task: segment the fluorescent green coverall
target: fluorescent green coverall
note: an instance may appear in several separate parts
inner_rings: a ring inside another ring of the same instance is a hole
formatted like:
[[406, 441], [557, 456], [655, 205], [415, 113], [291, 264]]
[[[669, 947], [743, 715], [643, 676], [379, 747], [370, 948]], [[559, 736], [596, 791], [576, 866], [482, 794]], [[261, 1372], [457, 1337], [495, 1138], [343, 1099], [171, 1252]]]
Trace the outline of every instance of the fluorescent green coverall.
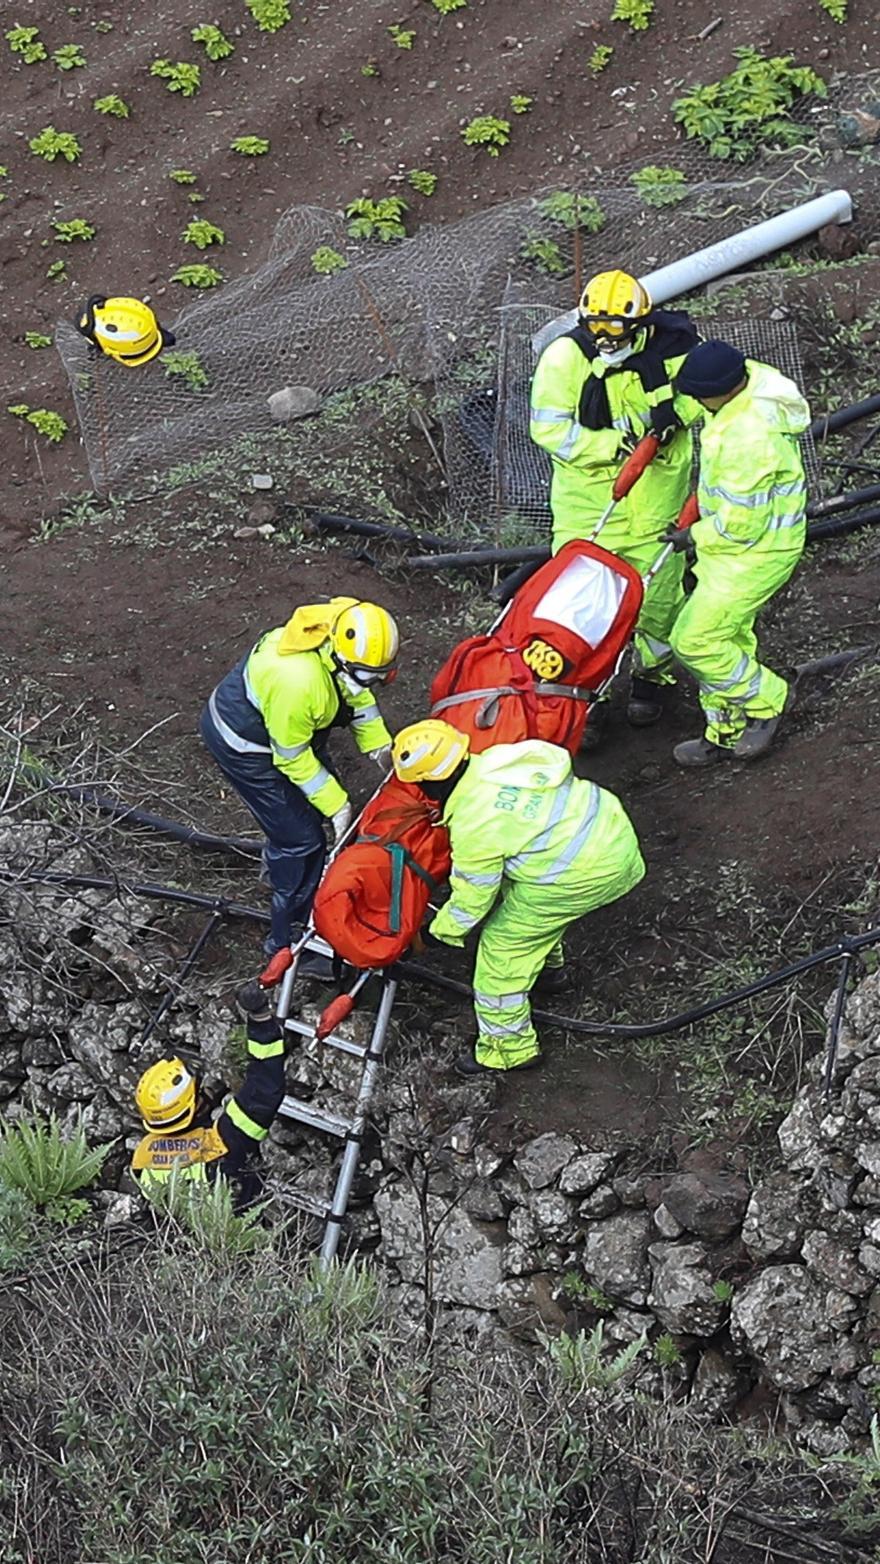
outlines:
[[[640, 437], [651, 430], [651, 407], [670, 399], [682, 424], [689, 427], [703, 414], [700, 405], [687, 397], [673, 395], [672, 382], [684, 359], [684, 354], [665, 360], [670, 382], [651, 393], [645, 392], [638, 374], [626, 366], [607, 367], [597, 358], [590, 360], [570, 336], [559, 336], [546, 347], [538, 363], [532, 383], [530, 434], [552, 458], [551, 501], [554, 553], [573, 538], [589, 538], [611, 499], [612, 484], [627, 455], [620, 438], [629, 430]], [[662, 449], [603, 528], [597, 542], [644, 574], [662, 549], [662, 534], [677, 518], [688, 493], [692, 460], [692, 440], [686, 426]], [[634, 672], [656, 683], [673, 682], [675, 676], [668, 635], [684, 600], [683, 580], [685, 561], [680, 554], [671, 554], [645, 595], [636, 635]], [[577, 419], [582, 392], [590, 377], [604, 377], [613, 427], [597, 429], [583, 427]], [[641, 333], [634, 346], [643, 345], [645, 333]]]
[[448, 944], [460, 947], [471, 929], [484, 918], [473, 978], [478, 1035], [475, 1056], [479, 1064], [503, 1070], [535, 1057], [540, 1048], [530, 1014], [529, 991], [545, 965], [562, 966], [562, 936], [570, 923], [589, 911], [623, 896], [642, 879], [645, 869], [635, 832], [617, 797], [591, 782], [574, 777], [569, 752], [541, 741], [533, 740], [497, 746], [471, 757], [462, 778], [446, 801], [442, 818], [450, 831], [452, 853], [451, 896], [430, 925], [431, 934]]
[[758, 661], [754, 621], [759, 610], [793, 574], [805, 544], [806, 481], [797, 438], [810, 424], [810, 409], [795, 384], [770, 366], [747, 359], [748, 385], [715, 413], [707, 413], [702, 437], [698, 494], [700, 519], [690, 531], [697, 551], [696, 588], [679, 615], [672, 631], [672, 648], [679, 662], [696, 676], [706, 724], [705, 739], [723, 747], [733, 747], [750, 718], [771, 718], [782, 713], [789, 687], [784, 679]]

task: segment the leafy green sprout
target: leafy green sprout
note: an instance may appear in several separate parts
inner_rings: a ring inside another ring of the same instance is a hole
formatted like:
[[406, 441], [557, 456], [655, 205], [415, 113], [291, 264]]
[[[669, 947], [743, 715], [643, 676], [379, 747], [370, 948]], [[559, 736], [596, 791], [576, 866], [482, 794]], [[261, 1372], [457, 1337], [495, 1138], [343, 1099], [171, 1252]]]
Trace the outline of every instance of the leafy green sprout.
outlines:
[[[24, 420], [51, 443], [59, 443], [68, 431], [68, 424], [60, 414], [46, 409], [31, 409], [26, 403], [10, 405], [7, 409], [9, 413]], [[0, 1145], [0, 1180], [9, 1183], [5, 1160], [8, 1136], [7, 1130], [7, 1137]], [[34, 1132], [38, 1137], [46, 1131], [38, 1125]], [[30, 1139], [26, 1137], [27, 1147], [22, 1152], [23, 1157], [31, 1145]], [[26, 1191], [37, 1204], [41, 1203], [31, 1191]], [[64, 1192], [57, 1189], [56, 1193]]]
[[727, 1303], [733, 1298], [734, 1288], [730, 1282], [724, 1279], [719, 1279], [714, 1282], [712, 1289], [713, 1296], [718, 1302]]
[[480, 115], [472, 119], [460, 132], [462, 138], [468, 146], [484, 146], [490, 156], [498, 157], [502, 148], [508, 144], [510, 139], [510, 121], [491, 115]]
[[30, 349], [37, 350], [50, 347], [53, 340], [51, 336], [35, 331], [26, 331], [24, 334], [24, 340], [26, 344]]
[[588, 68], [594, 76], [598, 76], [609, 64], [614, 53], [613, 45], [600, 44], [594, 49], [587, 62]]
[[190, 185], [195, 184], [197, 175], [193, 172], [185, 169], [176, 169], [170, 171], [168, 177], [174, 182], [179, 185]]
[[347, 267], [349, 263], [344, 256], [331, 247], [325, 245], [318, 248], [311, 256], [311, 264], [314, 271], [320, 275], [331, 275]]
[[624, 1348], [610, 1361], [605, 1357], [604, 1323], [600, 1321], [589, 1333], [582, 1330], [573, 1336], [564, 1333], [554, 1339], [542, 1334], [538, 1337], [563, 1382], [577, 1391], [609, 1389], [625, 1376], [648, 1343], [644, 1334]]
[[519, 252], [522, 259], [535, 265], [547, 275], [562, 275], [568, 270], [559, 246], [555, 240], [531, 232], [526, 235]]
[[764, 144], [792, 146], [810, 134], [804, 127], [791, 122], [790, 108], [803, 95], [827, 96], [827, 88], [823, 79], [809, 67], [795, 67], [791, 55], [763, 57], [753, 47], [740, 47], [733, 51], [739, 63], [731, 73], [717, 82], [699, 86], [673, 102], [673, 116], [688, 138], [698, 140], [714, 158], [745, 162]]
[[93, 108], [101, 114], [126, 119], [130, 116], [130, 108], [117, 94], [109, 94], [93, 100]]
[[188, 352], [173, 349], [162, 353], [161, 361], [167, 377], [172, 379], [178, 377], [184, 379], [189, 389], [193, 391], [199, 391], [206, 388], [210, 382], [197, 352], [192, 351]]
[[[38, 1119], [13, 1123], [0, 1120], [0, 1184], [9, 1189], [20, 1190], [36, 1207], [75, 1193], [90, 1184], [99, 1175], [112, 1143], [90, 1148], [80, 1119], [69, 1136], [63, 1134], [57, 1118], [53, 1115], [48, 1120]], [[61, 439], [68, 426], [58, 414], [45, 414], [62, 426], [60, 433], [46, 435], [51, 439]], [[30, 423], [43, 414], [44, 409], [28, 415]]]
[[466, 7], [469, 0], [430, 0], [434, 7], [441, 15], [445, 15]]
[[677, 1366], [681, 1361], [681, 1351], [670, 1333], [663, 1333], [658, 1337], [653, 1346], [653, 1355], [656, 1363], [662, 1368], [669, 1368]]
[[419, 193], [425, 196], [431, 196], [435, 191], [438, 181], [438, 176], [432, 172], [425, 170], [415, 170], [408, 171], [407, 180], [411, 187]]
[[599, 203], [592, 196], [579, 196], [567, 191], [556, 191], [541, 201], [538, 209], [543, 217], [572, 233], [577, 226], [589, 233], [597, 233], [605, 227], [606, 215]]
[[847, 21], [848, 0], [819, 0], [820, 5], [835, 22], [842, 24]]
[[52, 54], [53, 63], [62, 71], [68, 71], [86, 66], [86, 60], [79, 45], [72, 43], [59, 46]]
[[47, 51], [39, 36], [39, 29], [34, 26], [15, 26], [6, 32], [5, 36], [13, 53], [20, 55], [25, 64], [34, 64], [47, 59]]
[[529, 111], [534, 100], [531, 96], [520, 94], [513, 94], [508, 101], [512, 112], [517, 115], [525, 114]]
[[240, 155], [253, 157], [265, 155], [269, 150], [270, 144], [268, 139], [253, 135], [242, 135], [234, 139], [230, 144], [230, 149]]
[[200, 67], [195, 63], [183, 61], [173, 62], [167, 59], [158, 59], [150, 65], [150, 75], [164, 81], [168, 91], [179, 94], [185, 98], [192, 98], [198, 91], [201, 84]]
[[602, 1289], [595, 1284], [591, 1283], [586, 1286], [584, 1294], [585, 1300], [597, 1313], [608, 1313], [612, 1311], [614, 1306], [613, 1301]]
[[407, 51], [412, 50], [413, 44], [416, 34], [414, 30], [408, 30], [403, 28], [397, 24], [393, 24], [386, 28], [395, 44], [401, 49]]
[[630, 180], [644, 204], [654, 208], [676, 205], [686, 198], [687, 192], [687, 181], [683, 172], [671, 166], [647, 165], [631, 175]]
[[288, 0], [245, 0], [247, 7], [260, 30], [271, 33], [277, 32], [290, 21], [291, 15]]
[[70, 132], [57, 132], [53, 126], [47, 126], [37, 135], [29, 140], [28, 144], [31, 152], [49, 162], [54, 162], [59, 156], [69, 163], [77, 162], [81, 155], [81, 147], [75, 135]]
[[209, 60], [216, 62], [229, 57], [234, 51], [234, 46], [217, 25], [205, 23], [197, 26], [191, 30], [191, 37], [194, 42], [202, 44]]
[[80, 217], [65, 221], [53, 221], [52, 226], [55, 232], [56, 242], [71, 243], [77, 240], [88, 242], [95, 238], [96, 231], [95, 227]]
[[380, 74], [380, 70], [377, 62], [371, 58], [360, 66], [360, 73], [363, 77], [370, 78], [377, 78]]
[[179, 283], [184, 286], [197, 288], [203, 290], [212, 288], [220, 284], [223, 280], [222, 273], [212, 266], [204, 263], [183, 264], [172, 276], [171, 280]]
[[370, 198], [359, 198], [345, 206], [345, 216], [350, 219], [347, 232], [355, 239], [377, 239], [383, 243], [405, 237], [406, 230], [402, 218], [409, 205], [403, 197], [391, 196], [374, 201]]
[[654, 0], [616, 0], [611, 19], [627, 23], [633, 32], [645, 31], [649, 27], [654, 10]]
[[205, 195], [196, 191], [190, 191], [188, 194], [188, 201], [192, 204], [202, 204], [206, 199]]
[[225, 244], [225, 233], [221, 228], [206, 219], [193, 219], [188, 224], [182, 235], [183, 242], [190, 244], [202, 251], [214, 244], [221, 245]]
[[48, 280], [63, 280], [66, 276], [66, 263], [63, 259], [59, 259], [52, 262], [47, 269], [46, 275]]

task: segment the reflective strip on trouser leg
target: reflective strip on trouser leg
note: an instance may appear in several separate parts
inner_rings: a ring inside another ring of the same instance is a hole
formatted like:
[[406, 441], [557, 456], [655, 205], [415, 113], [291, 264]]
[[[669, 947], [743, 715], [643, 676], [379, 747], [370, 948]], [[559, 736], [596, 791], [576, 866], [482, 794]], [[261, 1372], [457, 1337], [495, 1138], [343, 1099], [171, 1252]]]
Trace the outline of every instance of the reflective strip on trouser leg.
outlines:
[[[685, 602], [684, 580], [685, 560], [683, 553], [672, 553], [649, 585], [642, 604], [634, 640], [633, 673], [663, 684], [675, 682], [675, 671], [670, 639], [673, 625]], [[612, 521], [600, 535], [599, 542], [637, 569], [641, 575], [646, 574], [664, 547], [661, 536], [633, 543], [626, 541], [619, 527]]]
[[705, 735], [709, 741], [730, 748], [744, 730], [747, 718], [769, 718], [782, 713], [789, 687], [784, 679], [757, 660], [757, 641], [753, 625], [758, 611], [790, 577], [799, 556], [790, 554], [750, 555], [751, 569], [731, 569], [724, 560], [700, 563], [697, 587], [681, 611], [672, 632], [672, 648], [680, 663], [696, 676], [706, 724]]
[[627, 893], [645, 874], [636, 835], [621, 805], [611, 794], [604, 794], [595, 826], [586, 849], [559, 880], [548, 886], [538, 886], [522, 880], [504, 882], [502, 895], [483, 927], [478, 947], [473, 980], [478, 1036], [475, 1053], [479, 1064], [503, 1070], [525, 1062], [540, 1050], [531, 1017], [528, 992], [571, 923], [582, 915]]

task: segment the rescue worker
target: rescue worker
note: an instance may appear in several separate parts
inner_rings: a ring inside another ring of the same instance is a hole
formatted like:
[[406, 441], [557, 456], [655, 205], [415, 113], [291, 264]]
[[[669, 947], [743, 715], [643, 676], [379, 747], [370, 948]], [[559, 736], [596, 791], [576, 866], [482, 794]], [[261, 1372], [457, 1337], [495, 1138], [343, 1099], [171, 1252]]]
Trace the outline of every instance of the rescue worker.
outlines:
[[160, 325], [152, 309], [143, 301], [130, 297], [108, 297], [100, 294], [91, 296], [77, 314], [74, 323], [78, 331], [103, 355], [128, 367], [135, 367], [147, 363], [176, 341], [175, 334]]
[[[286, 625], [267, 631], [216, 687], [200, 719], [200, 734], [218, 764], [265, 832], [264, 864], [272, 890], [271, 929], [265, 948], [270, 957], [279, 954], [279, 976], [296, 928], [307, 920], [326, 857], [324, 822], [330, 823], [334, 848], [347, 835], [352, 813], [349, 797], [328, 760], [327, 747], [332, 728], [351, 724], [358, 749], [384, 768], [390, 761], [390, 737], [376, 702], [376, 690], [394, 678], [400, 637], [393, 617], [378, 604], [340, 596], [327, 603], [298, 607]], [[331, 965], [325, 958], [305, 950], [299, 965], [300, 976], [331, 977]], [[261, 977], [269, 987], [277, 978], [271, 962]]]
[[[609, 504], [615, 476], [640, 439], [649, 431], [658, 437], [662, 447], [627, 498], [621, 500], [596, 541], [645, 574], [661, 550], [664, 530], [676, 519], [687, 496], [693, 447], [687, 427], [701, 416], [699, 407], [674, 391], [673, 380], [686, 355], [699, 338], [686, 314], [653, 309], [650, 294], [636, 278], [619, 269], [594, 275], [581, 294], [578, 325], [552, 341], [540, 356], [532, 383], [530, 437], [552, 457], [551, 497], [553, 552], [571, 540], [589, 538]], [[684, 558], [672, 555], [647, 589], [636, 634], [627, 718], [634, 727], [658, 722], [663, 713], [663, 687], [675, 681], [669, 633], [684, 600]], [[594, 710], [592, 721], [606, 711], [602, 705]]]
[[146, 1132], [133, 1154], [130, 1169], [145, 1190], [167, 1182], [173, 1173], [188, 1181], [213, 1181], [221, 1173], [232, 1181], [238, 1206], [251, 1205], [261, 1194], [262, 1182], [257, 1165], [257, 1153], [277, 1113], [285, 1092], [284, 1045], [281, 1025], [271, 1013], [264, 994], [257, 984], [248, 984], [237, 994], [237, 1005], [247, 1022], [248, 1065], [242, 1084], [213, 1121], [213, 1106], [204, 1096], [199, 1082], [180, 1058], [162, 1059], [143, 1072], [135, 1090], [135, 1103]]
[[568, 751], [537, 739], [495, 746], [470, 756], [468, 737], [441, 719], [428, 719], [403, 728], [394, 739], [393, 762], [397, 778], [414, 784], [441, 807], [441, 816], [451, 835], [451, 896], [427, 928], [428, 940], [459, 948], [478, 923], [483, 922], [476, 954], [473, 982], [477, 1033], [476, 1046], [456, 1059], [456, 1070], [465, 1076], [536, 1066], [542, 1057], [528, 1002], [532, 988], [558, 993], [565, 983], [562, 937], [568, 925], [581, 916], [626, 894], [642, 879], [645, 869], [634, 829], [615, 795], [574, 775]]
[[795, 384], [771, 366], [749, 359], [728, 342], [705, 341], [689, 354], [677, 378], [677, 388], [700, 401], [707, 414], [701, 437], [698, 500], [700, 520], [670, 538], [678, 551], [694, 545], [696, 586], [672, 629], [672, 648], [679, 662], [697, 678], [705, 723], [704, 736], [677, 745], [673, 757], [682, 767], [706, 767], [732, 756], [749, 762], [766, 754], [779, 727], [791, 689], [784, 678], [757, 660], [756, 614], [790, 578], [802, 554], [806, 535], [806, 480], [797, 437], [809, 427], [811, 410]]

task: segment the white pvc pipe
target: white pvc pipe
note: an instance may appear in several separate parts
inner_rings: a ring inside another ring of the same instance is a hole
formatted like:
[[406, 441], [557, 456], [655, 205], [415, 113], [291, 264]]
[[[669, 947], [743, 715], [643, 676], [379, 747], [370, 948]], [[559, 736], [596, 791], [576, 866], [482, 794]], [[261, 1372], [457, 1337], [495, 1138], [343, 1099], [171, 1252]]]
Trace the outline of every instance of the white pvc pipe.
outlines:
[[[739, 269], [750, 262], [787, 246], [830, 223], [850, 222], [853, 214], [852, 199], [846, 190], [836, 190], [797, 206], [647, 274], [641, 279], [657, 305], [695, 289], [716, 278]], [[536, 358], [552, 340], [577, 324], [577, 310], [572, 310], [550, 322], [533, 336], [532, 345]]]

